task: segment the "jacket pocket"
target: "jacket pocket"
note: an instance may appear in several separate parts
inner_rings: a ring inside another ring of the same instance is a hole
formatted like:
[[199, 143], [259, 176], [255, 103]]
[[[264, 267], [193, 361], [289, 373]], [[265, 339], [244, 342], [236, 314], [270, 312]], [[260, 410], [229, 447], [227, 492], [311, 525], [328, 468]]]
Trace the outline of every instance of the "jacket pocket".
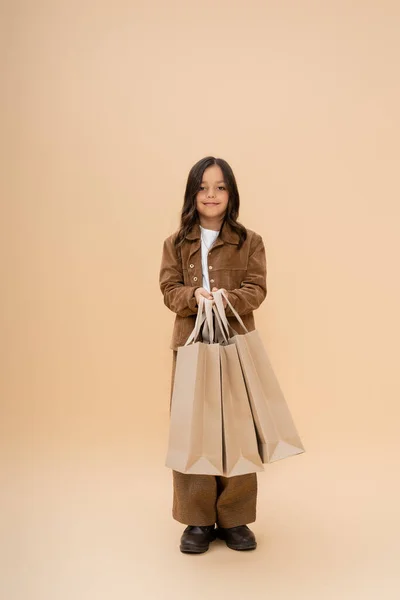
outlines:
[[212, 276], [210, 275], [215, 281], [214, 285], [219, 288], [224, 288], [228, 290], [233, 290], [242, 287], [243, 281], [246, 275], [246, 269], [232, 268], [233, 269], [228, 268], [230, 269], [216, 270]]

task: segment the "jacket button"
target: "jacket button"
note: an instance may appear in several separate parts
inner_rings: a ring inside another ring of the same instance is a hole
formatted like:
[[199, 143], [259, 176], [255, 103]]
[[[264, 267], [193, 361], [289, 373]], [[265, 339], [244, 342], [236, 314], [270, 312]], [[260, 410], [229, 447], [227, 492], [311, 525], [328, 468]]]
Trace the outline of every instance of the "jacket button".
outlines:
[[193, 278], [194, 283], [195, 282], [199, 279], [195, 276], [194, 278]]
[[190, 264], [190, 266], [189, 264], [190, 268], [194, 268], [194, 264]]
[[209, 269], [210, 270], [214, 269], [213, 268], [210, 264]]

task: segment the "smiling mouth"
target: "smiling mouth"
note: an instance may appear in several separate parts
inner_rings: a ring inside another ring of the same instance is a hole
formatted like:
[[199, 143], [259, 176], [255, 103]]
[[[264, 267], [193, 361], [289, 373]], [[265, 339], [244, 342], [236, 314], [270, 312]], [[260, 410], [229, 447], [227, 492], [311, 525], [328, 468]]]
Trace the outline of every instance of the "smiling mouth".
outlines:
[[204, 204], [207, 206], [216, 206], [220, 203], [212, 202], [205, 202]]

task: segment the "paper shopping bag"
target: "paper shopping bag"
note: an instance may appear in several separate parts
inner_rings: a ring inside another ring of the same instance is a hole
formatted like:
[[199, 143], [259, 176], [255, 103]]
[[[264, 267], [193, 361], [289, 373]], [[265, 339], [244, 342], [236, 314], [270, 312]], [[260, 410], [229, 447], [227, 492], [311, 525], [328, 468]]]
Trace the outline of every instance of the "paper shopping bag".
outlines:
[[204, 318], [205, 303], [201, 300], [195, 327], [185, 346], [178, 348], [175, 374], [171, 405], [168, 448], [165, 466], [183, 473], [194, 474], [223, 475], [222, 420], [220, 365], [220, 345], [212, 342], [213, 334], [209, 343], [196, 341], [203, 324], [208, 321], [208, 331], [213, 332], [213, 326], [209, 319]]
[[256, 432], [239, 358], [236, 346], [232, 345], [225, 346], [221, 345], [220, 349], [223, 428], [224, 452], [224, 475], [228, 477], [250, 473], [264, 470], [258, 449]]
[[[227, 333], [231, 330], [234, 335], [228, 339], [230, 344], [234, 344], [237, 349], [251, 407], [258, 439], [259, 452], [263, 463], [270, 463], [305, 451], [287, 404], [260, 336], [257, 330], [248, 332], [238, 314], [223, 291], [214, 293], [215, 307]], [[225, 297], [232, 312], [246, 332], [240, 335], [233, 331], [226, 318], [222, 297]]]

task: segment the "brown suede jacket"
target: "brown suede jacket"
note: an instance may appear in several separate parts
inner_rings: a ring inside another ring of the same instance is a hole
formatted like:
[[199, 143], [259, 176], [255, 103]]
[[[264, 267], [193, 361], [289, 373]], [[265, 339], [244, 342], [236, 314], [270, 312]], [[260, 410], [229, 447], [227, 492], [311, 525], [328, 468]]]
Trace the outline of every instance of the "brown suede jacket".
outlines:
[[[248, 331], [255, 330], [253, 311], [260, 306], [267, 294], [266, 276], [267, 270], [264, 244], [261, 236], [255, 232], [247, 229], [247, 238], [242, 247], [238, 249], [239, 237], [226, 222], [208, 255], [210, 287], [226, 288], [231, 304], [240, 315]], [[197, 223], [186, 237], [182, 246], [177, 250], [174, 245], [177, 232], [168, 237], [164, 242], [159, 281], [165, 304], [176, 315], [171, 344], [171, 348], [175, 350], [180, 346], [184, 345], [193, 328], [198, 308], [194, 294], [196, 289], [202, 286], [201, 243], [200, 227]], [[228, 307], [226, 311], [229, 322], [238, 333], [244, 332]]]

